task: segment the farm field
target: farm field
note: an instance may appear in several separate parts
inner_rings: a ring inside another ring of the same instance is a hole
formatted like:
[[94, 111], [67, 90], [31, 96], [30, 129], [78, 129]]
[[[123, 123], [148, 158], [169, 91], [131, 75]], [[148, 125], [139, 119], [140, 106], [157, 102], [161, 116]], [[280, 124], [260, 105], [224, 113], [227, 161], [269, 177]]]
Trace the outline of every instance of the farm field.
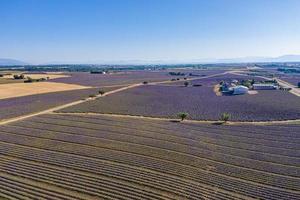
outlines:
[[0, 74], [12, 74], [10, 75], [5, 75], [2, 77], [0, 77], [0, 84], [20, 83], [24, 83], [24, 81], [26, 79], [15, 79], [14, 80], [13, 75], [18, 75], [22, 74], [26, 77], [25, 78], [29, 77], [33, 79], [39, 79], [43, 78], [51, 80], [51, 79], [67, 77], [69, 76], [67, 75], [56, 73], [29, 73], [15, 72], [11, 71], [13, 72], [0, 72]]
[[[221, 82], [221, 81], [230, 82], [233, 80], [239, 80], [237, 81], [246, 80], [250, 80], [261, 81], [265, 80], [262, 78], [251, 76], [245, 76], [233, 74], [228, 73], [226, 74], [219, 75], [212, 77], [204, 77], [199, 79], [191, 80], [187, 80], [190, 84], [191, 85], [196, 84], [200, 84], [204, 86], [208, 86], [211, 87]], [[183, 86], [183, 80], [182, 82], [177, 82], [163, 83], [160, 85], [178, 85]]]
[[167, 121], [93, 115], [47, 114], [0, 126], [0, 173], [1, 177], [0, 188], [0, 196], [6, 198], [29, 199], [132, 199], [227, 199], [271, 199], [295, 200], [300, 198], [300, 162], [299, 157], [300, 125], [272, 125], [268, 126], [234, 125], [223, 126], [191, 123], [176, 123]]
[[59, 83], [41, 82], [36, 82], [34, 83], [22, 83], [2, 84], [0, 86], [0, 99], [5, 99], [9, 98], [25, 96], [30, 95], [47, 93], [54, 92], [64, 91], [82, 89], [87, 89], [88, 87], [78, 85], [70, 84]]
[[300, 81], [300, 75], [287, 75], [285, 76], [281, 76], [280, 79], [289, 83], [295, 86], [298, 86], [298, 84]]
[[300, 102], [298, 97], [286, 91], [273, 90], [265, 91], [260, 91], [254, 95], [242, 95], [220, 96], [216, 96], [212, 88], [213, 84], [206, 82], [210, 80], [197, 80], [197, 82], [209, 84], [201, 87], [168, 86], [156, 85], [145, 85], [117, 93], [91, 101], [83, 103], [60, 110], [59, 112], [100, 113], [106, 113], [157, 117], [176, 118], [177, 112], [185, 112], [189, 113], [189, 118], [197, 120], [218, 120], [221, 114], [225, 112], [231, 114], [231, 121], [260, 121], [300, 119]]
[[[50, 82], [56, 82], [74, 84], [82, 85], [87, 86], [98, 86], [96, 87], [103, 86], [118, 85], [131, 84], [140, 83], [145, 81], [150, 82], [166, 81], [174, 78], [178, 78], [183, 79], [183, 76], [173, 76], [169, 74], [169, 71], [165, 70], [161, 71], [133, 71], [116, 73], [108, 74], [93, 74], [80, 72], [78, 73], [71, 73], [69, 77], [61, 78], [50, 80]], [[193, 73], [197, 75], [208, 75], [220, 73], [224, 72], [226, 70], [173, 70], [178, 71], [184, 72], [188, 75], [189, 73]]]
[[[69, 91], [55, 92], [42, 94], [32, 95], [20, 97], [4, 99], [0, 99], [0, 121], [7, 119], [29, 114], [42, 111], [54, 107], [66, 104], [75, 101], [86, 98], [93, 94], [97, 94], [100, 88], [88, 88], [90, 89], [73, 90]], [[121, 87], [108, 87], [106, 88], [102, 88], [100, 89], [106, 92], [117, 89]]]

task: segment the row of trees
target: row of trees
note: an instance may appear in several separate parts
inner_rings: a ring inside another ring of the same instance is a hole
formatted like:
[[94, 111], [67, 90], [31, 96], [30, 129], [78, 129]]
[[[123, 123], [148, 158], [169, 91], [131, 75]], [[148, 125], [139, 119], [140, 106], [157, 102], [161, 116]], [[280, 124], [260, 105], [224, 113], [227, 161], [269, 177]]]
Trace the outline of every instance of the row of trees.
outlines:
[[[220, 120], [224, 122], [225, 123], [229, 121], [231, 117], [232, 116], [228, 113], [222, 113], [220, 117]], [[181, 112], [176, 115], [182, 120], [180, 121], [182, 121], [186, 119], [189, 115], [189, 114], [185, 112]]]

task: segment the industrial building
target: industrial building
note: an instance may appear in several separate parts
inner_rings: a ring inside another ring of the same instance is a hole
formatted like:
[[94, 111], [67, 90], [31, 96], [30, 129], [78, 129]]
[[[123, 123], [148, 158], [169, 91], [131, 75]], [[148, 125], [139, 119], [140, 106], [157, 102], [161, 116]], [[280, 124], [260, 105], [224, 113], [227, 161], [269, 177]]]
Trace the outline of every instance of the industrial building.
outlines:
[[273, 90], [278, 89], [278, 86], [274, 84], [264, 83], [256, 83], [258, 84], [253, 84], [253, 89], [256, 90]]

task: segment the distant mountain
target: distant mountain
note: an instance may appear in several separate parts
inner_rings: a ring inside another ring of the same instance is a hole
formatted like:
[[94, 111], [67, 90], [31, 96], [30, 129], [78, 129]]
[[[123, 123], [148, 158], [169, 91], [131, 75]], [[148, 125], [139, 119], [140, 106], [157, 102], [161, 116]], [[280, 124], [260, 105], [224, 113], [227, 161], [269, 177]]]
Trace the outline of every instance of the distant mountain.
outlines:
[[[247, 57], [235, 58], [217, 59], [213, 58], [205, 59], [181, 59], [175, 60], [177, 59], [169, 60], [104, 60], [82, 61], [83, 62], [75, 61], [71, 62], [69, 61], [55, 61], [42, 63], [40, 64], [44, 65], [73, 64], [92, 64], [125, 65], [132, 65], [155, 64], [197, 64], [230, 63], [248, 63], [271, 62], [300, 62], [300, 55], [284, 55], [277, 57]], [[19, 60], [11, 59], [0, 59], [0, 66], [28, 65], [29, 63], [24, 62]]]
[[273, 58], [274, 61], [279, 62], [300, 62], [300, 55], [285, 55], [275, 58]]
[[8, 66], [21, 65], [25, 65], [29, 63], [25, 63], [25, 62], [13, 59], [10, 59], [0, 58], [0, 66]]

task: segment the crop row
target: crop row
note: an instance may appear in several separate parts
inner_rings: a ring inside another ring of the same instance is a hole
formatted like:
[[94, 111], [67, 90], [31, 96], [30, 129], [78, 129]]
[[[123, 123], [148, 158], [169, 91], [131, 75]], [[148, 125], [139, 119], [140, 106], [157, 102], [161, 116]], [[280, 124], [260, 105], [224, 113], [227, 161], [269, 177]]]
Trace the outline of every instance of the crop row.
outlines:
[[[217, 138], [221, 140], [229, 141], [229, 143], [236, 142], [247, 145], [253, 146], [257, 145], [262, 146], [269, 146], [280, 149], [281, 152], [285, 149], [298, 148], [298, 142], [297, 138], [291, 136], [288, 140], [281, 138], [281, 136], [275, 136], [260, 138], [264, 136], [260, 134], [258, 138], [252, 136], [256, 134], [245, 134], [238, 130], [234, 130], [235, 127], [232, 127], [232, 132], [229, 130], [224, 130], [223, 133], [219, 131], [213, 126], [207, 127], [203, 129], [195, 129], [195, 127], [188, 127], [184, 124], [177, 126], [173, 123], [169, 123], [168, 127], [156, 126], [152, 124], [141, 124], [139, 127], [122, 123], [116, 123], [106, 122], [101, 120], [70, 117], [68, 116], [67, 120], [63, 116], [59, 118], [53, 117], [53, 115], [48, 116], [43, 116], [29, 120], [29, 122], [46, 123], [51, 127], [51, 125], [62, 125], [72, 123], [72, 127], [76, 128], [83, 128], [89, 130], [96, 130], [100, 133], [104, 131], [117, 132], [129, 132], [138, 136], [156, 136], [155, 138], [162, 139], [160, 138], [167, 139], [173, 136], [183, 140], [184, 138], [191, 139], [197, 139], [201, 141], [205, 138], [213, 139]], [[295, 150], [295, 156], [298, 156]], [[281, 153], [276, 152], [277, 155]], [[241, 146], [237, 147], [241, 149]]]
[[[98, 146], [103, 142], [122, 142], [126, 144], [140, 145], [155, 148], [165, 149], [197, 156], [209, 158], [213, 155], [217, 157], [217, 155], [228, 157], [235, 157], [238, 159], [249, 159], [254, 162], [257, 161], [261, 161], [281, 164], [293, 166], [299, 166], [299, 159], [295, 157], [280, 156], [273, 154], [267, 154], [255, 151], [244, 150], [240, 149], [214, 145], [208, 145], [200, 141], [194, 141], [195, 145], [191, 143], [183, 145], [177, 142], [171, 142], [155, 139], [143, 138], [131, 135], [131, 132], [122, 132], [118, 133], [111, 131], [107, 135], [107, 132], [95, 132], [90, 133], [90, 130], [86, 129], [83, 132], [77, 129], [72, 129], [75, 123], [69, 123], [69, 125], [55, 125], [44, 122], [37, 127], [34, 122], [29, 122], [29, 125], [15, 126], [12, 127], [4, 126], [1, 131], [9, 133], [14, 133], [18, 132], [19, 134], [48, 139], [56, 138], [54, 139], [70, 142], [85, 144], [93, 146]], [[44, 131], [42, 136], [39, 131]], [[40, 127], [47, 125], [47, 128]], [[69, 128], [67, 131], [65, 127]]]
[[[282, 126], [255, 126], [251, 125], [233, 126], [221, 126], [205, 124], [191, 124], [193, 123], [185, 124], [179, 124], [167, 122], [157, 121], [148, 121], [143, 123], [143, 120], [139, 120], [139, 126], [136, 125], [136, 120], [128, 119], [130, 120], [125, 120], [121, 118], [109, 118], [112, 120], [107, 120], [104, 116], [83, 115], [43, 115], [35, 118], [39, 119], [43, 118], [50, 119], [55, 119], [64, 120], [67, 116], [70, 121], [76, 121], [82, 122], [93, 123], [100, 125], [108, 125], [112, 126], [134, 128], [138, 130], [142, 130], [144, 129], [149, 130], [154, 129], [155, 132], [161, 129], [165, 131], [174, 131], [178, 130], [187, 131], [195, 131], [216, 133], [223, 133], [223, 135], [231, 135], [235, 136], [251, 138], [256, 139], [265, 139], [273, 141], [281, 141], [291, 143], [296, 143], [300, 142], [300, 137], [299, 132], [300, 126], [289, 126], [285, 128]], [[299, 139], [296, 141], [291, 141], [291, 139]], [[122, 121], [119, 120], [122, 119]]]
[[[145, 138], [133, 135], [129, 132], [116, 132], [110, 131], [108, 135], [107, 132], [98, 132], [94, 130], [87, 130], [83, 131], [75, 128], [70, 130], [70, 126], [60, 126], [50, 127], [46, 122], [47, 128], [35, 127], [34, 122], [32, 127], [27, 125], [19, 126], [4, 126], [2, 130], [9, 133], [13, 133], [18, 132], [19, 134], [49, 139], [54, 138], [58, 140], [87, 144], [92, 146], [96, 146], [103, 141], [112, 142], [117, 142], [130, 143], [149, 147], [165, 149], [198, 156], [209, 158], [211, 154], [230, 156], [235, 156], [235, 157], [261, 161], [288, 165], [293, 166], [298, 166], [300, 160], [296, 157], [289, 157], [272, 154], [267, 154], [259, 152], [246, 150], [235, 148], [229, 148], [225, 146], [204, 143], [198, 140], [193, 140], [184, 144], [180, 142], [171, 142], [159, 139]], [[39, 134], [42, 130], [43, 135]], [[70, 137], [70, 140], [66, 139]]]
[[51, 191], [51, 190], [34, 185], [34, 186], [29, 184], [26, 182], [19, 181], [2, 176], [0, 178], [0, 197], [2, 196], [9, 199], [22, 199], [27, 200], [25, 199], [46, 200], [71, 200], [75, 198], [78, 199], [82, 199], [77, 197], [68, 195], [60, 192], [56, 190], [57, 191]]
[[[12, 155], [20, 158], [43, 162], [60, 166], [77, 169], [107, 176], [111, 176], [120, 179], [128, 180], [132, 182], [142, 183], [151, 187], [157, 187], [163, 189], [169, 188], [170, 190], [175, 192], [177, 189], [177, 184], [179, 181], [179, 188], [184, 189], [182, 192], [187, 192], [191, 194], [188, 188], [192, 187], [194, 191], [201, 192], [196, 184], [187, 183], [186, 185], [184, 179], [179, 179], [173, 176], [169, 176], [163, 169], [159, 170], [163, 173], [157, 174], [154, 170], [152, 174], [147, 171], [143, 172], [142, 168], [138, 168], [141, 170], [136, 171], [134, 167], [108, 163], [104, 161], [96, 160], [98, 161], [69, 154], [64, 154], [46, 151], [43, 151], [7, 145], [0, 145], [1, 152], [8, 152]], [[191, 178], [198, 182], [202, 182], [209, 185], [213, 185], [214, 187], [223, 188], [230, 191], [261, 199], [298, 199], [299, 195], [266, 187], [259, 185], [253, 185], [250, 183], [238, 181], [234, 179], [229, 179], [213, 174], [198, 171], [198, 173], [192, 172], [193, 176]]]
[[[128, 183], [132, 182], [132, 180], [136, 176], [148, 181], [149, 186], [154, 186], [156, 181], [160, 183], [156, 190], [162, 189], [163, 192], [160, 192], [159, 195], [149, 191], [145, 192], [140, 186], [138, 190], [132, 187], [120, 184], [120, 177], [125, 169], [121, 168], [118, 168], [119, 172], [105, 172], [105, 176], [110, 177], [102, 180], [92, 175], [83, 175], [74, 173], [74, 171], [71, 173], [67, 171], [68, 169], [59, 168], [59, 170], [44, 166], [40, 167], [35, 163], [34, 165], [30, 165], [23, 162], [18, 162], [9, 160], [9, 166], [3, 167], [2, 168], [0, 160], [0, 168], [20, 176], [21, 175], [31, 179], [47, 182], [54, 183], [62, 187], [64, 187], [98, 196], [103, 193], [108, 196], [110, 194], [116, 197], [123, 199], [127, 196], [131, 199], [140, 199], [141, 197], [144, 199], [166, 199], [166, 197], [163, 197], [166, 189], [172, 195], [167, 195], [167, 199], [170, 199], [176, 194], [179, 196], [191, 199], [204, 199], [209, 197], [211, 199], [238, 199], [226, 193], [222, 193], [219, 189], [217, 193], [215, 190], [208, 187], [198, 186], [190, 186], [190, 183], [183, 180], [177, 180], [175, 179], [168, 181], [168, 179], [160, 180], [161, 176], [156, 176], [138, 171], [129, 173], [126, 177], [130, 177], [130, 180], [127, 179]], [[162, 182], [168, 183], [162, 187]], [[143, 185], [140, 181], [136, 182]], [[116, 180], [112, 182], [112, 178]], [[59, 164], [56, 161], [55, 164]]]
[[[291, 177], [283, 177], [276, 174], [270, 174], [263, 171], [252, 170], [251, 167], [256, 167], [252, 162], [244, 160], [239, 160], [234, 158], [230, 158], [231, 165], [221, 162], [221, 160], [229, 162], [220, 155], [217, 161], [181, 153], [155, 148], [145, 147], [141, 145], [127, 144], [122, 143], [105, 141], [99, 142], [97, 146], [96, 145], [92, 146], [88, 144], [83, 144], [80, 140], [76, 141], [72, 141], [72, 137], [65, 137], [65, 140], [60, 141], [56, 139], [51, 140], [34, 137], [23, 136], [16, 134], [9, 134], [2, 132], [1, 136], [1, 140], [7, 142], [33, 147], [79, 155], [94, 158], [115, 161], [130, 165], [134, 165], [142, 167], [155, 168], [153, 169], [160, 168], [162, 163], [167, 164], [179, 163], [187, 168], [194, 167], [198, 169], [207, 170], [207, 166], [212, 166], [211, 172], [214, 172], [235, 177], [284, 188], [297, 190], [299, 187], [299, 181]], [[267, 171], [275, 171], [278, 173], [287, 173], [291, 175], [297, 176], [297, 171], [298, 170], [281, 166], [269, 165], [261, 165], [261, 163], [255, 163]], [[248, 165], [249, 168], [239, 167], [238, 165], [240, 161], [242, 165]], [[175, 171], [187, 171], [181, 167]], [[167, 171], [168, 167], [164, 170]], [[286, 183], [283, 186], [282, 183]]]
[[41, 166], [35, 163], [33, 164], [29, 164], [25, 162], [18, 161], [9, 159], [1, 158], [0, 161], [0, 171], [4, 171], [13, 175], [20, 176], [40, 182], [44, 182], [57, 185], [60, 187], [76, 191], [103, 198], [108, 198], [115, 199], [113, 198], [124, 199], [139, 199], [141, 198], [150, 200], [153, 199], [166, 199], [162, 195], [154, 194], [148, 191], [144, 191], [140, 189], [133, 188], [115, 181], [109, 180], [105, 180], [101, 179], [91, 176], [77, 174], [65, 171], [60, 168], [58, 169]]
[[[195, 147], [199, 147], [211, 145], [214, 147], [218, 146], [232, 147], [238, 150], [241, 149], [250, 150], [251, 152], [266, 153], [277, 155], [284, 155], [299, 158], [299, 151], [291, 149], [294, 145], [296, 149], [298, 144], [285, 143], [268, 140], [266, 142], [268, 146], [264, 143], [259, 145], [260, 140], [256, 139], [254, 141], [249, 138], [241, 138], [237, 136], [231, 136], [212, 133], [212, 131], [208, 132], [201, 132], [193, 130], [184, 131], [178, 130], [163, 130], [157, 129], [157, 131], [152, 129], [152, 130], [141, 128], [141, 130], [124, 126], [119, 126], [114, 124], [106, 125], [101, 122], [91, 122], [74, 120], [68, 118], [68, 120], [62, 119], [57, 119], [53, 123], [52, 119], [46, 118], [48, 119], [33, 119], [15, 124], [14, 126], [45, 130], [62, 132], [65, 133], [79, 133], [88, 136], [100, 136], [105, 135], [108, 137], [112, 137], [115, 135], [128, 135], [132, 137], [138, 137], [142, 139], [151, 139], [165, 141], [178, 144], [189, 145], [195, 144]], [[110, 132], [112, 134], [107, 135], [106, 132]], [[44, 126], [45, 123], [48, 126]], [[270, 142], [272, 146], [269, 146]], [[283, 147], [279, 146], [283, 145]]]

